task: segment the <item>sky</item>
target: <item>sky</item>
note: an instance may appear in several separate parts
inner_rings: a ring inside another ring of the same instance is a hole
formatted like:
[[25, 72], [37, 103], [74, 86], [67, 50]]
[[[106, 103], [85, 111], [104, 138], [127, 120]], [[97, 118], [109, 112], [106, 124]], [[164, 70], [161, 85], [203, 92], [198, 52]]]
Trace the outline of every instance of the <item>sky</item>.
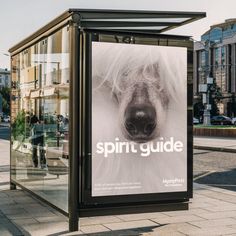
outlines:
[[169, 32], [169, 33], [192, 36], [195, 40], [199, 40], [201, 35], [209, 29], [211, 25], [222, 22], [226, 19], [232, 18], [236, 18], [236, 0], [152, 0], [6, 0], [0, 0], [0, 68], [10, 68], [10, 58], [8, 55], [8, 49], [40, 28], [69, 8], [109, 9], [144, 10], [171, 11], [183, 11], [206, 12], [208, 17], [192, 23], [178, 28]]

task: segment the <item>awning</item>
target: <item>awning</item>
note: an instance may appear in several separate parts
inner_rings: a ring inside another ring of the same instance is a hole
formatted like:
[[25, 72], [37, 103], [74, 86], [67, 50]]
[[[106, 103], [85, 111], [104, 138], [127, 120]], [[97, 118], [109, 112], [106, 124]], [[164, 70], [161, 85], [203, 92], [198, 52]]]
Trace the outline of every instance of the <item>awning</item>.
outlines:
[[42, 93], [42, 97], [46, 97], [55, 95], [55, 88], [54, 87], [52, 88], [47, 88], [43, 89]]
[[31, 91], [30, 94], [30, 98], [40, 98], [40, 90], [34, 90], [36, 91]]

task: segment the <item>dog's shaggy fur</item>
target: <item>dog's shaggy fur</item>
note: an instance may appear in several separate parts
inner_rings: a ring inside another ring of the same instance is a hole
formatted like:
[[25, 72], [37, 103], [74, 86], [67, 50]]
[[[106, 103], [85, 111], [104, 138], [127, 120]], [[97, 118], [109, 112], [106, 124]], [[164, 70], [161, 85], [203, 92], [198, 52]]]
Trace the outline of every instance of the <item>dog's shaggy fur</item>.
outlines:
[[148, 137], [144, 138], [144, 142], [149, 141], [163, 135], [163, 133], [166, 128], [166, 122], [168, 107], [169, 103], [173, 101], [179, 102], [183, 102], [184, 89], [186, 88], [186, 80], [180, 79], [186, 77], [183, 70], [177, 70], [181, 67], [186, 66], [186, 62], [182, 61], [181, 58], [172, 58], [173, 54], [170, 48], [165, 47], [165, 49], [158, 47], [148, 47], [143, 45], [117, 44], [104, 43], [102, 46], [95, 43], [93, 49], [93, 93], [100, 89], [107, 90], [114, 102], [114, 106], [118, 106], [119, 125], [125, 138], [129, 140], [138, 141], [127, 132], [127, 128], [125, 124], [125, 118], [128, 105], [129, 106], [135, 105], [144, 106], [149, 105], [155, 109], [155, 128]]
[[[181, 178], [186, 179], [187, 173], [186, 135], [187, 131], [186, 126], [187, 121], [186, 102], [187, 64], [186, 49], [182, 48], [150, 46], [142, 45], [126, 44], [104, 43], [94, 42], [92, 48], [92, 89], [93, 93], [92, 102], [92, 152], [93, 158], [92, 170], [93, 196], [120, 194], [175, 191], [175, 188], [166, 188], [162, 183], [162, 179]], [[114, 142], [117, 136], [121, 142], [133, 141], [137, 144], [148, 142], [156, 142], [162, 137], [167, 139], [173, 137], [177, 140], [182, 142], [184, 146], [183, 153], [151, 153], [148, 158], [140, 158], [140, 153], [118, 154], [114, 152], [113, 158], [106, 158], [96, 153], [96, 144], [99, 142]], [[150, 115], [155, 121], [152, 132], [142, 136], [134, 136], [127, 130], [127, 110], [132, 106], [151, 107], [155, 109]], [[131, 191], [128, 189], [119, 190], [99, 191], [94, 190], [94, 185], [106, 183], [113, 184], [125, 182], [133, 183], [140, 182], [142, 187]], [[186, 182], [182, 188], [176, 188], [176, 191], [183, 191], [186, 186]]]

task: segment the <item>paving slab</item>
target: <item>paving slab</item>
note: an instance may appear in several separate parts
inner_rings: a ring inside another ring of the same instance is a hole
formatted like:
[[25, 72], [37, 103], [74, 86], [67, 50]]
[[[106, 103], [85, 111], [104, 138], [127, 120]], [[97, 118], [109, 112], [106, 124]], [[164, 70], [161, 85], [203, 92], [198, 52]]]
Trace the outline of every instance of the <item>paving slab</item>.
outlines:
[[148, 219], [144, 219], [146, 220], [138, 220], [126, 222], [116, 223], [112, 223], [104, 224], [107, 228], [114, 231], [114, 230], [129, 229], [138, 228], [142, 228], [149, 227], [158, 226], [158, 223], [152, 221]]
[[28, 224], [21, 227], [25, 230], [23, 231], [28, 233], [28, 235], [37, 236], [42, 236], [51, 235], [55, 234], [60, 235], [61, 232], [67, 232], [68, 224], [67, 222], [52, 222], [40, 223], [36, 222], [38, 223]]
[[234, 217], [232, 218], [236, 217], [235, 214], [236, 216], [236, 211], [227, 211], [223, 212], [219, 212], [203, 213], [205, 212], [198, 214], [200, 213], [194, 213], [199, 216], [200, 216], [200, 217], [208, 220], [221, 219], [229, 218], [230, 217]]
[[174, 216], [162, 218], [158, 218], [153, 220], [155, 222], [159, 224], [166, 224], [177, 223], [186, 222], [199, 221], [203, 221], [204, 219], [198, 216], [192, 215], [182, 215], [180, 216]]
[[160, 233], [164, 233], [164, 231], [167, 235], [175, 232], [180, 232], [182, 230], [186, 230], [190, 231], [192, 230], [199, 229], [199, 228], [195, 226], [185, 222], [183, 223], [179, 223], [165, 224], [161, 225], [158, 227], [154, 229], [153, 228], [153, 232], [158, 234], [159, 235]]
[[103, 225], [100, 224], [98, 225], [82, 226], [80, 228], [81, 231], [86, 234], [97, 233], [106, 232], [111, 231], [111, 230]]
[[113, 216], [100, 216], [98, 217], [90, 217], [82, 218], [80, 221], [80, 226], [97, 225], [97, 224], [110, 223], [115, 223], [122, 222], [122, 221], [119, 217]]
[[218, 226], [214, 225], [214, 226], [202, 228], [194, 229], [180, 229], [180, 232], [184, 233], [185, 235], [192, 236], [216, 236], [221, 235], [219, 236], [225, 235], [232, 234], [236, 233], [234, 228], [233, 228], [229, 226]]
[[215, 227], [216, 226], [230, 226], [235, 225], [236, 227], [236, 219], [232, 218], [223, 218], [223, 217], [220, 219], [203, 220], [199, 221], [192, 221], [191, 224], [196, 226], [200, 228], [205, 228], [211, 226]]
[[165, 212], [165, 215], [170, 216], [177, 216], [175, 217], [181, 216], [196, 215], [201, 217], [202, 213], [203, 214], [213, 213], [211, 211], [200, 208], [192, 208], [191, 211], [187, 210], [181, 211], [173, 211]]
[[158, 212], [154, 212], [152, 213], [148, 213], [134, 214], [118, 215], [117, 217], [121, 219], [123, 221], [128, 221], [143, 220], [149, 218], [147, 219], [163, 218], [167, 217], [167, 214]]

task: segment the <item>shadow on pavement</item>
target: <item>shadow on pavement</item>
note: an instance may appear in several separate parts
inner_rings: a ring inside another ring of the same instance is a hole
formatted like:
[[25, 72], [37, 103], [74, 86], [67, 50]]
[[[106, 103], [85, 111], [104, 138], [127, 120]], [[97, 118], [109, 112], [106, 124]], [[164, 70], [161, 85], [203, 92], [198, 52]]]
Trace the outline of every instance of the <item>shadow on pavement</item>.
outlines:
[[4, 214], [0, 209], [0, 218], [1, 216], [0, 225], [0, 235], [6, 235], [23, 236], [27, 236], [30, 235], [26, 232], [23, 232], [18, 229], [15, 224], [11, 222], [12, 221], [7, 218], [7, 216], [6, 218]]
[[[139, 228], [134, 228], [123, 230], [117, 230], [104, 232], [96, 233], [85, 233], [83, 234], [75, 232], [68, 235], [72, 236], [80, 235], [91, 236], [140, 236], [144, 234], [145, 233], [151, 233], [155, 232], [153, 230], [162, 226], [164, 225], [159, 225], [161, 226], [155, 226]], [[47, 236], [58, 236], [65, 235], [70, 232], [68, 231], [63, 231], [55, 234], [51, 234]]]
[[199, 177], [197, 180], [193, 181], [200, 184], [204, 184], [208, 185], [225, 189], [233, 191], [236, 191], [236, 168], [230, 170], [218, 172], [210, 173], [207, 175], [202, 176], [204, 177]]

